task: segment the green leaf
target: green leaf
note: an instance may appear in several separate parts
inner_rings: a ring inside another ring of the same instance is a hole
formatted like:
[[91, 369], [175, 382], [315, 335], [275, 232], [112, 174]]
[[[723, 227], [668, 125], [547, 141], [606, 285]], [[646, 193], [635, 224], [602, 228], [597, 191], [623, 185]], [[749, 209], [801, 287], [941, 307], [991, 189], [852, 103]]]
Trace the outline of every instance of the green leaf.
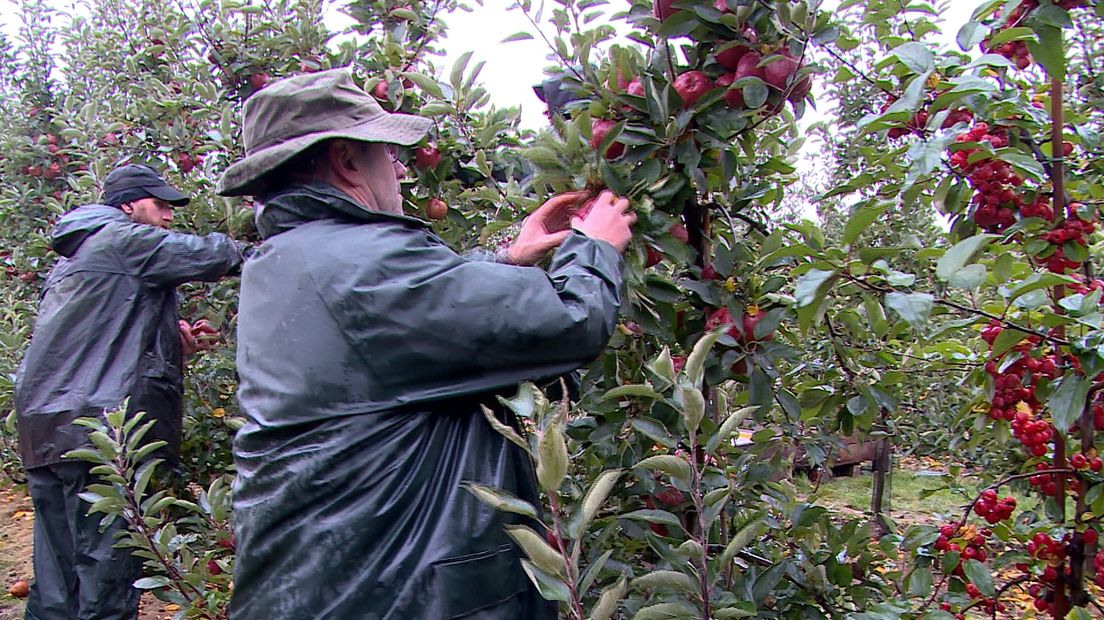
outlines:
[[652, 523], [668, 525], [681, 528], [682, 524], [678, 517], [671, 512], [660, 509], [640, 509], [619, 515], [620, 518], [635, 520], [640, 520]]
[[705, 412], [705, 399], [701, 390], [695, 387], [679, 386], [676, 395], [676, 401], [680, 407], [686, 426], [688, 432], [693, 433], [697, 431]]
[[142, 590], [149, 590], [161, 588], [168, 586], [171, 583], [168, 577], [161, 575], [146, 577], [139, 579], [133, 583], [133, 587]]
[[713, 332], [705, 335], [696, 342], [693, 349], [687, 359], [683, 372], [690, 384], [694, 386], [701, 385], [703, 378], [703, 370], [706, 357], [718, 339], [723, 333], [716, 330]]
[[759, 537], [761, 532], [765, 525], [760, 518], [756, 518], [743, 526], [733, 537], [722, 553], [720, 565], [727, 566], [737, 554], [748, 546], [751, 542]]
[[844, 244], [849, 245], [853, 244], [857, 238], [871, 223], [884, 213], [890, 203], [888, 202], [881, 202], [874, 205], [866, 205], [852, 213], [845, 227], [843, 237]]
[[1066, 374], [1061, 380], [1061, 384], [1050, 396], [1047, 403], [1053, 417], [1055, 427], [1063, 433], [1076, 423], [1081, 415], [1087, 400], [1090, 383], [1084, 380], [1084, 378], [1071, 372]]
[[1039, 40], [1028, 40], [1028, 47], [1033, 57], [1041, 63], [1051, 77], [1061, 81], [1065, 79], [1067, 62], [1064, 42], [1061, 28], [1049, 25], [1039, 24], [1034, 28]]
[[519, 41], [530, 40], [534, 38], [532, 34], [524, 31], [520, 31], [509, 36], [501, 40], [500, 43], [505, 43]]
[[492, 427], [495, 430], [513, 443], [521, 448], [532, 457], [532, 453], [528, 444], [513, 428], [497, 419], [493, 411], [485, 405], [480, 405], [485, 418]]
[[460, 485], [476, 496], [479, 500], [497, 510], [527, 516], [533, 519], [537, 519], [537, 512], [534, 506], [527, 502], [518, 498], [506, 491], [476, 483], [464, 482]]
[[896, 292], [886, 294], [886, 307], [892, 309], [915, 329], [921, 331], [926, 325], [933, 305], [934, 297], [926, 293], [913, 293], [909, 294]]
[[1068, 284], [1077, 281], [1070, 277], [1048, 272], [1044, 273], [1035, 274], [1025, 279], [1015, 288], [1008, 291], [1003, 287], [1000, 292], [1006, 299], [1009, 304], [1020, 297], [1034, 291], [1053, 287], [1062, 284]]
[[894, 48], [892, 52], [902, 63], [915, 73], [924, 73], [934, 68], [934, 55], [929, 49], [920, 43], [916, 42], [909, 42]]
[[634, 384], [621, 386], [609, 390], [600, 397], [602, 401], [632, 397], [637, 397], [661, 400], [665, 397], [655, 390], [652, 386], [645, 384]]
[[576, 514], [576, 518], [572, 521], [569, 535], [573, 538], [578, 538], [582, 536], [591, 521], [606, 500], [610, 492], [621, 475], [621, 470], [610, 470], [602, 473], [589, 489], [584, 497], [580, 508]]
[[727, 444], [729, 437], [738, 430], [740, 425], [747, 415], [759, 408], [758, 407], [750, 406], [740, 409], [730, 414], [717, 430], [709, 438], [706, 444], [706, 452], [713, 454], [723, 444]]
[[832, 279], [836, 276], [836, 272], [832, 271], [816, 269], [812, 269], [801, 275], [795, 286], [795, 296], [798, 307], [802, 307], [811, 305], [816, 302], [822, 291]]
[[1010, 350], [1030, 335], [1020, 330], [1004, 327], [993, 343], [992, 352], [993, 356], [1000, 356]]
[[701, 618], [701, 613], [698, 609], [686, 602], [681, 601], [679, 602], [669, 602], [661, 603], [642, 608], [633, 616], [633, 620], [671, 620]]
[[675, 383], [675, 373], [672, 359], [669, 348], [665, 346], [657, 357], [649, 364], [649, 368], [657, 375], [667, 381], [669, 385]]
[[545, 600], [556, 601], [567, 603], [571, 601], [570, 591], [566, 583], [559, 578], [542, 570], [526, 559], [522, 559], [521, 562], [524, 570], [541, 595]]
[[450, 82], [456, 92], [461, 90], [463, 74], [473, 54], [472, 50], [463, 53], [459, 56], [454, 64], [450, 74]]
[[993, 235], [979, 234], [961, 241], [945, 252], [939, 259], [936, 266], [936, 274], [939, 279], [947, 281], [956, 273], [973, 260], [976, 254], [988, 245], [996, 237]]
[[621, 599], [624, 595], [627, 585], [627, 580], [623, 575], [616, 583], [603, 590], [598, 601], [593, 608], [588, 620], [609, 620], [617, 610]]
[[987, 566], [977, 560], [971, 559], [965, 561], [963, 565], [963, 569], [968, 579], [976, 586], [983, 596], [988, 597], [995, 597], [995, 589], [992, 576]]
[[967, 290], [976, 290], [984, 283], [988, 275], [988, 270], [984, 265], [978, 264], [973, 264], [967, 266], [960, 270], [951, 277], [949, 281], [949, 285], [956, 288]]
[[556, 494], [566, 475], [569, 462], [569, 456], [560, 423], [556, 421], [548, 425], [538, 440], [537, 478], [544, 490], [550, 494]]
[[670, 448], [676, 447], [678, 440], [668, 431], [666, 427], [659, 422], [653, 419], [644, 417], [633, 417], [629, 423], [632, 428], [655, 442]]
[[415, 84], [425, 92], [437, 99], [445, 99], [444, 94], [439, 84], [435, 80], [428, 76], [414, 72], [405, 72], [401, 75]]
[[564, 558], [559, 552], [547, 543], [545, 539], [529, 527], [518, 525], [506, 525], [507, 534], [523, 549], [530, 560], [540, 569], [550, 574], [562, 577], [565, 573]]
[[585, 571], [579, 584], [579, 591], [584, 592], [589, 591], [591, 587], [612, 555], [613, 550], [609, 549], [592, 562], [590, 564]]
[[956, 40], [960, 48], [964, 51], [970, 51], [984, 39], [984, 30], [979, 22], [971, 20], [960, 28]]
[[634, 466], [642, 468], [661, 471], [676, 479], [689, 483], [692, 476], [692, 471], [689, 463], [681, 457], [673, 455], [658, 455], [643, 459]]
[[669, 570], [656, 570], [641, 576], [633, 580], [632, 587], [642, 589], [659, 589], [672, 590], [684, 593], [693, 593], [697, 590], [697, 586], [691, 577], [681, 572]]
[[932, 582], [933, 580], [931, 568], [926, 566], [915, 568], [909, 576], [908, 585], [908, 590], [909, 594], [915, 597], [926, 597], [930, 595], [932, 588]]

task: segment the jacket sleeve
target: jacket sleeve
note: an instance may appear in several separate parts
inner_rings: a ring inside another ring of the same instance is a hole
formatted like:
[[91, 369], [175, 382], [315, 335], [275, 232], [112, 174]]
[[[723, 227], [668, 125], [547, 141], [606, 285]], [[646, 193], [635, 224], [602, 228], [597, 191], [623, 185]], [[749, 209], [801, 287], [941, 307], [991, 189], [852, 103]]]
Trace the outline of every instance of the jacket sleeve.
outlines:
[[609, 340], [621, 302], [621, 257], [611, 245], [576, 234], [570, 235], [555, 255], [548, 270], [464, 259], [438, 241], [418, 245], [398, 244], [372, 264], [355, 270], [351, 280], [336, 277], [321, 288], [331, 310], [362, 359], [375, 368], [376, 380], [393, 387], [395, 383], [431, 387], [461, 383], [473, 376], [499, 378], [491, 383], [504, 385], [565, 372], [593, 360]]
[[175, 286], [191, 281], [214, 281], [221, 277], [238, 273], [248, 251], [246, 244], [234, 240], [225, 234], [213, 233], [203, 236], [181, 233], [152, 226], [137, 224], [127, 224], [129, 230], [116, 236], [118, 249], [126, 270], [152, 286]]

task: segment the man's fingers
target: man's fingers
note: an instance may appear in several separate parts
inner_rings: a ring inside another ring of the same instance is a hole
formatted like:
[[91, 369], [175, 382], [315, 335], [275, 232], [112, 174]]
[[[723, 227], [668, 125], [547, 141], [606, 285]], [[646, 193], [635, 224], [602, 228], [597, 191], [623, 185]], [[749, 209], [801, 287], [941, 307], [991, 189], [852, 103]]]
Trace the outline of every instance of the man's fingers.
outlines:
[[547, 235], [548, 245], [552, 247], [555, 247], [559, 245], [570, 235], [571, 231], [568, 229]]
[[591, 194], [586, 191], [577, 191], [556, 195], [549, 199], [539, 208], [534, 213], [534, 215], [545, 213], [554, 212], [572, 206], [585, 200]]

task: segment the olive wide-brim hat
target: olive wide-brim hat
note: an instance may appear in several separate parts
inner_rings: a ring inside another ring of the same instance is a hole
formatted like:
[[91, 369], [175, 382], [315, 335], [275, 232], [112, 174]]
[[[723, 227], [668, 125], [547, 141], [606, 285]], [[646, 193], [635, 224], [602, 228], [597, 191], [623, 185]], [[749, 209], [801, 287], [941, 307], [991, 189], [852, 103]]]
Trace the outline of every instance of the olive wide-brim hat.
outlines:
[[430, 118], [386, 112], [374, 98], [356, 85], [349, 67], [295, 76], [271, 83], [248, 99], [243, 106], [243, 134], [245, 157], [229, 167], [218, 182], [217, 193], [224, 196], [254, 195], [263, 190], [263, 178], [302, 151], [324, 140], [338, 138], [409, 146], [418, 142], [425, 136], [432, 124]]

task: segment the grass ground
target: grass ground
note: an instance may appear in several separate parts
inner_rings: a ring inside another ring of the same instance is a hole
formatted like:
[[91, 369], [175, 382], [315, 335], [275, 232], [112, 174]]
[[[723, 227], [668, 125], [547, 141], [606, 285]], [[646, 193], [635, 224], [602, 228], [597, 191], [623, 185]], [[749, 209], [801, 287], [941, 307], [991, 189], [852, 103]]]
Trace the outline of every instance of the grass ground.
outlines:
[[[902, 513], [933, 520], [947, 515], [961, 512], [969, 502], [980, 490], [979, 486], [968, 478], [964, 482], [970, 496], [944, 489], [924, 497], [924, 492], [940, 489], [945, 486], [939, 473], [928, 470], [908, 470], [898, 469], [892, 473], [889, 485], [888, 509], [895, 514]], [[827, 506], [843, 510], [864, 512], [869, 510], [874, 480], [871, 473], [866, 472], [855, 477], [838, 477], [817, 487], [813, 482], [799, 481], [799, 489]], [[1001, 489], [1001, 497], [1010, 494], [1016, 497], [1018, 509], [1029, 509], [1038, 504], [1034, 498]]]

